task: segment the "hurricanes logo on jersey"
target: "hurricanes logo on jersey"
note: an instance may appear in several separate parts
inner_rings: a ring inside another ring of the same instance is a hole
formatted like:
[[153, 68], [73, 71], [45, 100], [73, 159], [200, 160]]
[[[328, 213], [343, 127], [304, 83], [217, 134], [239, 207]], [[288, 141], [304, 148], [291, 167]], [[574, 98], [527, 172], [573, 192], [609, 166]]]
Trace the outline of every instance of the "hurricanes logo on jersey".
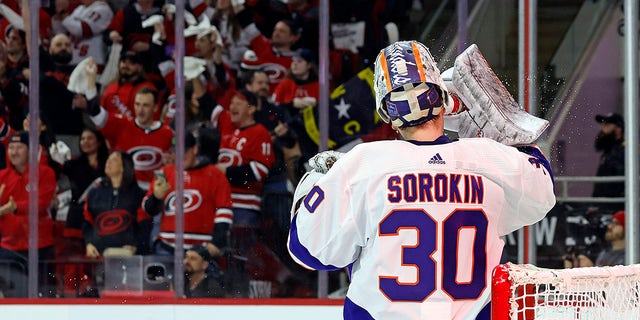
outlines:
[[96, 226], [96, 233], [101, 236], [116, 234], [124, 231], [129, 228], [133, 221], [131, 216], [127, 210], [121, 209], [117, 209], [115, 210], [108, 211], [100, 214], [96, 217], [94, 225]]
[[288, 69], [279, 64], [273, 63], [265, 63], [260, 65], [260, 68], [266, 72], [269, 78], [270, 83], [278, 83], [282, 81], [286, 76], [288, 72]]
[[[194, 211], [198, 209], [202, 205], [203, 198], [199, 190], [193, 189], [185, 189], [183, 193], [183, 212], [186, 213]], [[176, 192], [172, 191], [166, 198], [165, 203], [165, 214], [168, 216], [175, 215], [176, 203]]]
[[242, 157], [241, 153], [237, 150], [225, 148], [221, 148], [219, 151], [218, 164], [225, 167], [238, 166], [243, 164]]
[[147, 171], [157, 169], [162, 166], [162, 151], [160, 148], [152, 146], [137, 146], [126, 151], [132, 156], [134, 162], [134, 166], [136, 171]]

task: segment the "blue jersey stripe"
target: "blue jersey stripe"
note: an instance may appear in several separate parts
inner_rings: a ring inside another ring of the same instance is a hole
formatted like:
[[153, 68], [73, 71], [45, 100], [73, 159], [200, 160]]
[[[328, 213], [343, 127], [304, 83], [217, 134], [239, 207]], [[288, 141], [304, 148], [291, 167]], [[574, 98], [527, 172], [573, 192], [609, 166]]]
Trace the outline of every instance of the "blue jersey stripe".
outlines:
[[307, 248], [303, 246], [300, 242], [298, 237], [297, 226], [297, 215], [295, 215], [291, 223], [290, 237], [289, 242], [289, 250], [293, 255], [307, 266], [317, 270], [321, 270], [330, 271], [339, 270], [342, 268], [331, 265], [327, 265], [323, 264], [316, 258], [311, 255]]
[[345, 299], [343, 311], [343, 320], [365, 320], [374, 319], [366, 310], [353, 302], [347, 297]]
[[554, 182], [553, 173], [549, 162], [544, 155], [538, 148], [531, 146], [522, 146], [517, 148], [520, 152], [527, 154], [537, 159], [537, 162], [546, 168], [552, 180]]

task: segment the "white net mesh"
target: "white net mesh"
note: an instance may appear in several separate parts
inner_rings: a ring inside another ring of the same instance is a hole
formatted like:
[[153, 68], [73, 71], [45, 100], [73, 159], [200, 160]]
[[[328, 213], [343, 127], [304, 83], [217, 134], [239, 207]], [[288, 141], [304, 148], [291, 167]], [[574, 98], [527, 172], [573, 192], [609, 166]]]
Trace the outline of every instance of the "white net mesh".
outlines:
[[531, 265], [525, 265], [507, 264], [510, 284], [510, 319], [518, 320], [547, 319], [640, 319], [640, 265], [565, 269], [560, 270], [539, 268]]

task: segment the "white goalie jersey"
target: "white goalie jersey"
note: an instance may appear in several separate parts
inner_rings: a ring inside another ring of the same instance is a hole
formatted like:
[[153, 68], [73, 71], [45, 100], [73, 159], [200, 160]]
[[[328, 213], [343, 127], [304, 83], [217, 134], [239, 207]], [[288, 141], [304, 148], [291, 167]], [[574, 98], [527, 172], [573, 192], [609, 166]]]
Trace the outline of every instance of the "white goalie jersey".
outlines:
[[298, 263], [311, 269], [324, 270], [348, 269], [351, 280], [344, 309], [344, 319], [473, 319], [490, 300], [491, 275], [493, 267], [499, 263], [504, 243], [501, 236], [541, 220], [554, 205], [553, 178], [547, 160], [537, 148], [526, 147], [519, 150], [485, 138], [450, 140], [443, 135], [434, 142], [382, 141], [360, 144], [339, 159], [325, 175], [316, 174], [318, 181], [307, 185], [308, 192], [292, 217], [288, 246], [291, 255]]

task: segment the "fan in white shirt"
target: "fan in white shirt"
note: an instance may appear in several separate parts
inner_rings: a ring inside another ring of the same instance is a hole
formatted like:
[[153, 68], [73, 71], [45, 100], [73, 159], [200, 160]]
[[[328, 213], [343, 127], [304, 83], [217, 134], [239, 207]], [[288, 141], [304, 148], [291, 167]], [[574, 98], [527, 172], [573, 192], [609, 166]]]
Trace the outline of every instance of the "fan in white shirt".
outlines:
[[93, 57], [98, 66], [104, 66], [106, 62], [106, 53], [105, 44], [103, 40], [102, 34], [107, 28], [113, 17], [113, 13], [110, 7], [105, 1], [91, 0], [82, 0], [82, 4], [75, 8], [73, 12], [62, 21], [62, 25], [67, 32], [69, 32], [73, 42], [73, 56], [71, 64], [75, 65], [87, 57]]

